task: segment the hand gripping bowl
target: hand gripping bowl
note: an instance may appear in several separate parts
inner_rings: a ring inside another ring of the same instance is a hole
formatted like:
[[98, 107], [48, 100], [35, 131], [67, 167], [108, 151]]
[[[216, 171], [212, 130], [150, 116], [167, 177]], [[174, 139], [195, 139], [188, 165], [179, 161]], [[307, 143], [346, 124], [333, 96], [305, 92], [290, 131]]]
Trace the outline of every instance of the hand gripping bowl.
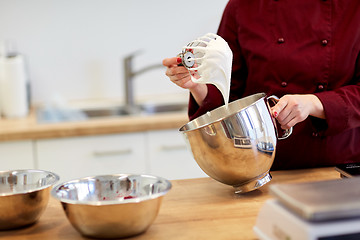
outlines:
[[122, 238], [137, 235], [147, 230], [155, 219], [159, 211], [163, 196], [170, 190], [172, 185], [168, 180], [158, 177], [147, 175], [116, 174], [82, 178], [63, 183], [53, 188], [51, 195], [60, 201], [68, 219], [75, 229], [84, 236], [95, 238]]
[[59, 176], [53, 173], [45, 171], [28, 169], [26, 170], [22, 170], [0, 171], [0, 230], [8, 230], [27, 226], [36, 222], [40, 217], [46, 208], [49, 200], [51, 186], [59, 180]]
[[274, 160], [277, 140], [286, 138], [292, 133], [292, 129], [287, 130], [282, 137], [278, 138], [276, 124], [270, 113], [269, 99], [274, 102], [279, 100], [276, 96], [266, 97], [265, 93], [258, 93], [232, 102], [228, 104], [215, 109], [189, 122], [181, 127], [179, 131], [183, 133], [194, 158], [199, 166], [207, 175], [220, 182], [235, 187], [235, 193], [242, 193], [254, 190], [262, 186], [271, 180], [270, 169]]

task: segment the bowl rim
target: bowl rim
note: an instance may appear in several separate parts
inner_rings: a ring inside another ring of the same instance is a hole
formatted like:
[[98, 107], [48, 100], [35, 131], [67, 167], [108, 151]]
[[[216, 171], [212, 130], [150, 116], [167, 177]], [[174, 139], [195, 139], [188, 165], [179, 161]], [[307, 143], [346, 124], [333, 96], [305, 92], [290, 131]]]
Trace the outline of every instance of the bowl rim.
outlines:
[[[168, 193], [172, 187], [172, 183], [168, 180], [164, 178], [155, 175], [145, 174], [124, 174], [118, 173], [120, 174], [112, 174], [96, 175], [78, 178], [67, 181], [59, 184], [52, 188], [51, 192], [51, 196], [63, 203], [81, 205], [98, 206], [111, 205], [115, 205], [131, 203], [137, 203], [161, 197]], [[57, 191], [58, 191], [60, 187], [67, 184], [79, 182], [83, 180], [94, 179], [101, 177], [111, 177], [122, 177], [127, 176], [125, 177], [135, 176], [152, 178], [157, 179], [163, 182], [167, 185], [165, 190], [161, 192], [150, 195], [135, 197], [137, 198], [122, 199], [121, 201], [117, 200], [98, 200], [94, 201], [84, 200], [74, 200], [66, 198], [60, 197], [57, 195]]]
[[205, 118], [208, 113], [209, 112], [211, 113], [215, 111], [219, 111], [219, 109], [226, 108], [226, 106], [222, 105], [205, 113], [193, 119], [187, 123], [180, 127], [178, 131], [185, 134], [185, 133], [194, 131], [205, 127], [222, 121], [225, 119], [230, 118], [235, 115], [255, 105], [267, 97], [267, 94], [263, 92], [259, 92], [236, 100], [228, 103], [228, 105], [231, 105], [236, 104], [239, 102], [244, 101], [251, 98], [259, 97], [258, 99], [254, 101], [250, 104], [239, 109], [235, 112], [225, 116], [220, 117], [212, 122], [200, 124], [194, 128], [187, 129], [189, 128], [187, 127], [198, 121], [202, 118]]
[[15, 170], [8, 170], [0, 171], [0, 176], [7, 173], [29, 173], [33, 172], [49, 174], [53, 176], [54, 178], [54, 180], [50, 181], [48, 184], [38, 187], [31, 189], [18, 191], [16, 192], [12, 192], [0, 193], [0, 196], [13, 196], [23, 194], [30, 193], [42, 190], [48, 188], [52, 186], [57, 182], [58, 182], [60, 178], [59, 175], [53, 172], [45, 170], [37, 169], [17, 169]]

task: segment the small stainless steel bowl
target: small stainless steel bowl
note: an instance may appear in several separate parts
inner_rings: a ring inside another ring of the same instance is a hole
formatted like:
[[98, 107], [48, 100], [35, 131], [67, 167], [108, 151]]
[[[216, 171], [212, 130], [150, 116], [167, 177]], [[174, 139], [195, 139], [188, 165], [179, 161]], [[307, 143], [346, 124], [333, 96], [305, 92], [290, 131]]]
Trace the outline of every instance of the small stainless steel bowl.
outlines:
[[84, 236], [95, 238], [120, 238], [133, 236], [142, 233], [147, 230], [155, 219], [159, 211], [163, 197], [171, 188], [171, 183], [166, 179], [154, 176], [146, 175], [114, 174], [116, 175], [106, 175], [83, 178], [66, 182], [54, 187], [51, 193], [51, 195], [60, 201], [68, 219], [75, 229]]
[[8, 230], [23, 227], [35, 223], [40, 217], [47, 206], [49, 198], [51, 186], [59, 180], [59, 176], [51, 172], [39, 170], [33, 170], [25, 169], [27, 170], [22, 170], [0, 171], [0, 230]]

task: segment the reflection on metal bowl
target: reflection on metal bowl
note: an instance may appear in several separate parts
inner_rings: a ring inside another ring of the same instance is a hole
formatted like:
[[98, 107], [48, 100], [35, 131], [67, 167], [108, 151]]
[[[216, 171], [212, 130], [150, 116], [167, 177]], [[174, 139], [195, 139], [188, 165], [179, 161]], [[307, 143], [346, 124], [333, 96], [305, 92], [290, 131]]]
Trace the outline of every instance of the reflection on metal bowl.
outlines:
[[[191, 121], [179, 129], [183, 133], [194, 158], [205, 173], [214, 179], [225, 184], [233, 186], [236, 193], [242, 193], [254, 190], [262, 186], [271, 180], [271, 176], [269, 172], [275, 156], [276, 146], [278, 137], [277, 136], [275, 121], [270, 114], [268, 100], [274, 101], [274, 96], [267, 98], [264, 93], [259, 93], [232, 102], [227, 106], [222, 106], [207, 113]], [[292, 133], [289, 131], [280, 139], [286, 138]]]
[[0, 172], [0, 230], [6, 230], [23, 227], [33, 224], [38, 220], [47, 206], [50, 193], [50, 187], [60, 179], [56, 174], [50, 172], [39, 170], [13, 170], [11, 171], [4, 171]]
[[63, 183], [52, 189], [52, 195], [61, 202], [66, 215], [69, 221], [78, 232], [87, 237], [104, 238], [120, 238], [133, 236], [142, 233], [148, 229], [155, 219], [160, 208], [163, 196], [171, 189], [171, 184], [168, 180], [158, 177], [147, 175], [139, 175], [115, 174], [83, 178]]

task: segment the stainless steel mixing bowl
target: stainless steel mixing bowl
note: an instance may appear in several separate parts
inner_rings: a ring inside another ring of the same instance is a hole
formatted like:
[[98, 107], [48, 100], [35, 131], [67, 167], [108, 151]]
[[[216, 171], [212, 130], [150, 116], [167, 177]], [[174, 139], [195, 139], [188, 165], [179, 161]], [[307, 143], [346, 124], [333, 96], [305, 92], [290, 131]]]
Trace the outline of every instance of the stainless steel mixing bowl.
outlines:
[[270, 114], [270, 108], [268, 100], [275, 102], [279, 100], [276, 96], [266, 97], [265, 93], [259, 93], [235, 101], [215, 109], [195, 119], [182, 126], [179, 131], [183, 133], [194, 158], [202, 170], [208, 175], [214, 179], [225, 184], [233, 186], [236, 193], [244, 193], [259, 188], [271, 180], [271, 176], [269, 172], [273, 162], [275, 155], [277, 140], [286, 138], [292, 133], [292, 129], [286, 131], [282, 137], [278, 138], [275, 121]]
[[115, 174], [117, 175], [107, 175], [83, 178], [63, 183], [53, 188], [51, 194], [62, 203], [63, 208], [68, 219], [75, 229], [83, 235], [88, 237], [99, 238], [117, 238], [128, 237], [139, 234], [147, 230], [155, 219], [159, 211], [163, 196], [170, 190], [172, 185], [168, 180], [158, 177], [146, 175]]
[[7, 230], [26, 226], [35, 223], [40, 217], [47, 206], [50, 193], [51, 186], [56, 183], [59, 179], [58, 175], [47, 171], [37, 170], [26, 170], [22, 170], [0, 171], [0, 230]]

